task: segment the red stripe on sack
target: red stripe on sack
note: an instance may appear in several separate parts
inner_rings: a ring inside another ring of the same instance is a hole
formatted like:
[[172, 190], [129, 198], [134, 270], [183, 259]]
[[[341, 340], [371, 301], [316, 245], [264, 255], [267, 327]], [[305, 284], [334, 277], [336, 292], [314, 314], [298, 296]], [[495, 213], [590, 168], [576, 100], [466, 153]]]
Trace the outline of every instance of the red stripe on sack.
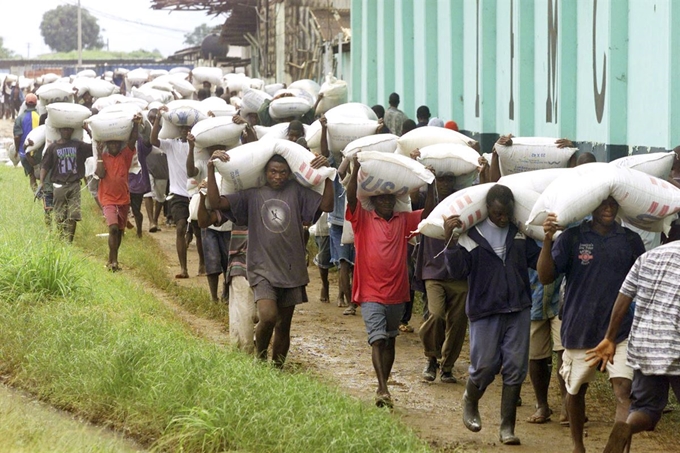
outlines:
[[460, 199], [456, 199], [456, 203], [460, 209], [462, 209], [466, 206], [463, 203]]
[[648, 211], [650, 213], [654, 213], [658, 207], [660, 205], [656, 202], [652, 202], [652, 203]]
[[658, 213], [659, 217], [665, 217], [670, 209], [671, 208], [667, 205], [664, 205], [660, 212]]
[[478, 210], [475, 212], [477, 220], [480, 221], [482, 216], [481, 210]]
[[468, 205], [471, 204], [472, 204], [472, 200], [469, 195], [465, 195], [465, 197], [464, 198]]
[[468, 217], [468, 224], [471, 225], [474, 221], [473, 215], [471, 213]]

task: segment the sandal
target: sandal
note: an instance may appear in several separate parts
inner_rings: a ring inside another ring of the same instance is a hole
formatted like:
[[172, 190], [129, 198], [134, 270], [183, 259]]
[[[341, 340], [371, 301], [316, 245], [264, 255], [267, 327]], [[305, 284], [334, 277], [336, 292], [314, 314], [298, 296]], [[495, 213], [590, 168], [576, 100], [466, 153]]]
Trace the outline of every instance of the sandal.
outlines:
[[346, 308], [343, 312], [343, 315], [356, 315], [356, 306], [355, 304], [351, 304], [350, 306]]
[[407, 324], [400, 324], [399, 329], [399, 331], [406, 333], [412, 333], [414, 332], [414, 328], [411, 326]]
[[549, 415], [541, 415], [538, 410], [533, 414], [527, 418], [526, 422], [533, 424], [543, 424], [548, 422], [551, 421], [551, 416], [553, 412], [550, 408], [548, 414]]

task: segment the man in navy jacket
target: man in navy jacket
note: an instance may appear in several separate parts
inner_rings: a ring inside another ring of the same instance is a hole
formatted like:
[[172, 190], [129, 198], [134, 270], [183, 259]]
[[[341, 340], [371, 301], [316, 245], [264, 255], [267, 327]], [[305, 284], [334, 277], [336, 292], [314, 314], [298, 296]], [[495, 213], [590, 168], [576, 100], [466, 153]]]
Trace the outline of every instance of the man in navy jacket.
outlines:
[[501, 443], [511, 445], [519, 444], [520, 440], [514, 433], [516, 417], [516, 407], [522, 384], [527, 374], [529, 348], [531, 295], [528, 268], [535, 268], [541, 248], [531, 239], [525, 237], [511, 221], [514, 209], [514, 196], [508, 187], [497, 184], [489, 190], [486, 200], [489, 218], [458, 238], [452, 231], [463, 226], [458, 216], [451, 216], [445, 220], [445, 233], [452, 243], [446, 253], [447, 266], [466, 269], [469, 287], [466, 304], [466, 312], [470, 321], [470, 360], [469, 375], [463, 400], [463, 420], [466, 427], [475, 432], [481, 430], [481, 419], [478, 408], [478, 402], [497, 374], [502, 371], [503, 379], [500, 436]]

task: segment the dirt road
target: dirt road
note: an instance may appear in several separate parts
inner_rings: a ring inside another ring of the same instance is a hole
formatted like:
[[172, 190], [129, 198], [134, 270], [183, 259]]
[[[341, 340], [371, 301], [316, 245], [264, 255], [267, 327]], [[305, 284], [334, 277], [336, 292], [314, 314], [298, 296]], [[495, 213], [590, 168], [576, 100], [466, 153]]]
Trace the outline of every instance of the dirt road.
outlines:
[[[522, 442], [519, 447], [503, 447], [498, 441], [501, 382], [498, 378], [487, 391], [480, 403], [483, 426], [482, 432], [472, 433], [463, 427], [461, 403], [469, 361], [467, 343], [454, 369], [454, 375], [460, 382], [456, 384], [444, 384], [437, 380], [431, 384], [421, 379], [421, 373], [426, 363], [417, 332], [398, 336], [395, 364], [389, 386], [395, 401], [394, 413], [439, 451], [494, 452], [501, 448], [511, 448], [513, 452], [571, 452], [571, 442], [568, 428], [560, 426], [555, 415], [554, 421], [541, 425], [530, 424], [525, 421], [533, 412], [535, 400], [530, 382], [526, 381], [521, 392], [525, 404], [518, 409], [518, 421], [516, 431]], [[301, 366], [321, 379], [362, 400], [372, 403], [376, 385], [370, 353], [361, 316], [344, 316], [334, 302], [337, 295], [336, 273], [331, 273], [331, 304], [319, 303], [320, 281], [317, 268], [313, 265], [308, 268], [311, 282], [308, 288], [309, 302], [298, 307], [293, 320], [291, 349], [288, 358], [289, 364]], [[613, 420], [613, 407], [598, 408], [591, 404], [588, 409], [586, 448], [590, 451], [600, 451], [604, 448]], [[168, 259], [167, 270], [169, 276], [178, 272], [175, 248], [175, 229], [164, 228], [161, 232], [152, 235], [161, 245]], [[191, 243], [189, 250], [189, 268], [191, 279], [177, 280], [177, 284], [208, 288], [205, 277], [197, 276], [198, 262], [195, 244]], [[668, 452], [669, 448], [659, 443], [658, 436], [643, 433], [635, 437], [634, 452]], [[213, 338], [226, 334], [226, 326], [202, 322], [196, 329]], [[554, 379], [549, 400], [552, 408], [559, 409], [559, 393]], [[414, 314], [411, 324], [417, 328], [422, 320], [420, 314]]]

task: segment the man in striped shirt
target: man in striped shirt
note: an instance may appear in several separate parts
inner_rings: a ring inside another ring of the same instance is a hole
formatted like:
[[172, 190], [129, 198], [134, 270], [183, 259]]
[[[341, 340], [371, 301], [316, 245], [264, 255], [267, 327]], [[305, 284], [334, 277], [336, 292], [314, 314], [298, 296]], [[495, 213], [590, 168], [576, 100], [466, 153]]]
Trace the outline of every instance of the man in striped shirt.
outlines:
[[662, 412], [668, 401], [668, 391], [670, 386], [680, 400], [680, 332], [677, 328], [680, 318], [680, 243], [674, 242], [651, 250], [638, 258], [626, 277], [616, 300], [605, 337], [596, 348], [587, 351], [587, 359], [593, 367], [598, 366], [603, 369], [614, 360], [615, 339], [624, 318], [634, 298], [636, 303], [635, 312], [628, 343], [627, 362], [634, 370], [631, 392], [630, 412], [625, 422], [616, 422], [605, 449], [605, 453], [622, 453], [630, 441], [632, 434], [643, 431], [652, 431], [660, 419]]

